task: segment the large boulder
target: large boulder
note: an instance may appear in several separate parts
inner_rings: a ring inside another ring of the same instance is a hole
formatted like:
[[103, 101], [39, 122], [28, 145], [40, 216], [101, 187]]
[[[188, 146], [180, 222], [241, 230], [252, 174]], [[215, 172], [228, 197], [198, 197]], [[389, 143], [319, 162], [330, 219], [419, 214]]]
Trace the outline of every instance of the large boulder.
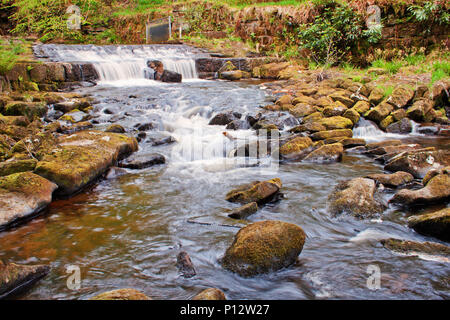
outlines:
[[447, 201], [450, 197], [450, 174], [438, 174], [430, 180], [424, 188], [417, 190], [411, 190], [405, 189], [401, 190], [394, 195], [390, 202], [409, 206], [443, 202]]
[[114, 290], [102, 293], [98, 295], [91, 298], [89, 299], [92, 300], [151, 300], [150, 298], [141, 292], [137, 290], [133, 289], [116, 289], [118, 290]]
[[21, 220], [32, 217], [44, 209], [52, 200], [52, 193], [58, 187], [55, 184], [37, 175], [30, 172], [23, 172], [5, 176], [0, 178], [0, 230], [12, 225]]
[[384, 185], [384, 186], [392, 188], [396, 188], [411, 182], [415, 179], [414, 178], [411, 174], [406, 172], [399, 171], [393, 174], [373, 174], [369, 175], [366, 177]]
[[441, 150], [437, 151], [423, 151], [418, 150], [414, 151], [410, 151], [402, 153], [395, 157], [391, 160], [385, 165], [384, 169], [392, 172], [401, 171], [407, 172], [412, 174], [416, 178], [424, 178], [427, 172], [432, 169], [439, 169], [444, 167], [450, 164], [450, 151]]
[[319, 120], [319, 123], [323, 125], [327, 130], [346, 129], [350, 129], [353, 127], [353, 123], [350, 119], [340, 116], [332, 116], [334, 117], [324, 118]]
[[296, 225], [279, 221], [264, 221], [251, 224], [243, 228], [237, 233], [231, 246], [227, 249], [225, 254], [221, 261], [222, 265], [227, 269], [245, 277], [253, 276], [259, 274], [278, 270], [294, 263], [301, 252], [303, 248], [306, 236], [302, 228]]
[[408, 225], [419, 233], [432, 236], [445, 241], [450, 241], [450, 208], [446, 208], [433, 213], [432, 213], [415, 216], [408, 218]]
[[48, 112], [48, 108], [45, 103], [39, 102], [20, 102], [14, 101], [7, 104], [4, 108], [3, 114], [9, 116], [24, 116], [31, 120], [32, 120], [36, 117], [39, 118], [44, 116]]
[[371, 120], [376, 121], [374, 122], [379, 123], [389, 115], [394, 109], [394, 107], [390, 104], [384, 101], [374, 108], [371, 109], [367, 112], [364, 115], [365, 118]]
[[317, 149], [313, 151], [304, 158], [303, 161], [314, 162], [326, 163], [333, 162], [338, 162], [342, 160], [344, 149], [342, 143], [332, 143], [334, 144], [329, 144], [322, 146]]
[[20, 265], [13, 263], [4, 264], [1, 260], [0, 262], [0, 300], [9, 297], [11, 297], [27, 289], [35, 283], [47, 275], [50, 271], [50, 267], [45, 265]]
[[252, 202], [256, 202], [258, 204], [263, 204], [268, 202], [272, 200], [278, 193], [282, 186], [282, 181], [278, 178], [273, 179], [261, 182], [259, 181], [255, 181], [249, 184], [242, 185], [242, 186], [227, 193], [226, 200], [230, 202], [235, 202], [243, 204], [247, 204]]
[[323, 115], [327, 117], [338, 116], [340, 116], [344, 114], [348, 109], [346, 106], [339, 102], [334, 102], [332, 105], [328, 106], [323, 109]]
[[443, 256], [450, 259], [450, 247], [442, 244], [430, 242], [419, 242], [390, 238], [388, 239], [384, 239], [380, 241], [384, 247], [392, 251], [403, 254], [414, 255], [421, 254], [432, 255], [437, 256], [435, 255]]
[[69, 136], [63, 136], [58, 139], [58, 147], [54, 149], [43, 157], [37, 164], [34, 172], [39, 175], [57, 184], [59, 188], [58, 193], [65, 196], [75, 193], [96, 179], [105, 172], [108, 168], [127, 155], [138, 150], [137, 140], [120, 134], [95, 131], [83, 131]]
[[0, 162], [0, 176], [7, 176], [16, 173], [29, 171], [33, 171], [37, 163], [37, 159], [19, 159], [11, 158], [6, 161], [2, 162]]
[[374, 180], [365, 178], [356, 178], [338, 184], [333, 193], [329, 196], [331, 214], [340, 214], [345, 212], [349, 213], [358, 218], [369, 218], [385, 210], [387, 207], [379, 196], [376, 184]]
[[338, 129], [336, 130], [328, 130], [324, 131], [316, 132], [311, 135], [312, 140], [323, 140], [333, 138], [350, 138], [354, 135], [351, 129]]
[[397, 87], [396, 87], [393, 91], [389, 98], [387, 99], [388, 103], [392, 104], [394, 107], [398, 109], [403, 108], [413, 99], [415, 92], [411, 87], [405, 85], [401, 85]]
[[395, 122], [391, 124], [386, 127], [386, 131], [389, 133], [403, 134], [407, 134], [411, 132], [412, 132], [412, 125], [411, 121], [407, 118], [404, 118], [399, 121]]
[[429, 113], [433, 106], [433, 102], [427, 99], [423, 99], [416, 101], [411, 107], [407, 109], [407, 117], [418, 122], [423, 122], [425, 119], [427, 114]]

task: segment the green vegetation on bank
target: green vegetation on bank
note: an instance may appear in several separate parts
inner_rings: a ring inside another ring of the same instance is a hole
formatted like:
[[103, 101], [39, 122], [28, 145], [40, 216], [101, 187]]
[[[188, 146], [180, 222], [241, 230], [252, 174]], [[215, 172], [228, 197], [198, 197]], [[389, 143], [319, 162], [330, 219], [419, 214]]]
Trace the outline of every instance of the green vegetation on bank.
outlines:
[[16, 43], [12, 41], [6, 42], [0, 39], [0, 75], [5, 73], [11, 70], [14, 66], [18, 60], [21, 54], [25, 52], [25, 48], [24, 48], [22, 43]]

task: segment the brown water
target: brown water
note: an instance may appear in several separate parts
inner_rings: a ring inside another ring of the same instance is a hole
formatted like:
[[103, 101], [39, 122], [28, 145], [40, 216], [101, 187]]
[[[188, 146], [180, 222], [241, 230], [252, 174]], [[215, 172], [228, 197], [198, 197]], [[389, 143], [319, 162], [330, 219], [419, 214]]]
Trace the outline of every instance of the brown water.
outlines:
[[[378, 239], [392, 237], [417, 241], [436, 240], [419, 235], [405, 225], [410, 213], [391, 207], [375, 220], [357, 220], [350, 216], [333, 217], [327, 210], [327, 197], [339, 181], [383, 171], [382, 166], [365, 156], [347, 154], [341, 163], [327, 165], [298, 163], [284, 164], [275, 172], [260, 167], [246, 168], [223, 167], [221, 158], [207, 154], [203, 159], [189, 158], [182, 154], [181, 148], [194, 141], [202, 145], [216, 145], [221, 143], [223, 127], [207, 126], [208, 121], [215, 113], [232, 107], [245, 113], [255, 113], [264, 102], [266, 93], [253, 84], [196, 81], [178, 85], [131, 83], [117, 87], [104, 85], [83, 89], [100, 101], [95, 107], [101, 130], [113, 116], [101, 112], [106, 106], [124, 118], [117, 122], [129, 128], [155, 114], [160, 116], [166, 133], [172, 134], [179, 142], [154, 148], [142, 141], [139, 153], [160, 152], [167, 157], [167, 165], [136, 171], [112, 180], [102, 180], [71, 199], [55, 201], [43, 216], [14, 229], [0, 233], [0, 260], [29, 264], [45, 263], [52, 266], [50, 274], [24, 295], [22, 299], [86, 299], [103, 291], [121, 288], [136, 288], [154, 299], [189, 299], [207, 286], [221, 288], [229, 299], [390, 299], [450, 299], [450, 269], [448, 263], [395, 254], [383, 248]], [[281, 271], [249, 278], [243, 278], [222, 268], [218, 261], [232, 241], [239, 226], [267, 219], [280, 220], [297, 224], [307, 232], [306, 243], [297, 263]], [[235, 221], [227, 217], [226, 211], [237, 206], [223, 200], [230, 189], [253, 180], [264, 180], [275, 177], [282, 178], [284, 199], [266, 206], [245, 221]], [[181, 277], [175, 265], [179, 249], [189, 252], [198, 276], [188, 279]], [[367, 288], [368, 265], [379, 265], [382, 274], [381, 289], [373, 291]], [[65, 270], [70, 264], [81, 267], [81, 290], [69, 290], [66, 285], [69, 274]], [[450, 140], [415, 136], [407, 140], [447, 148]], [[231, 225], [230, 227], [193, 224], [187, 220]], [[387, 191], [385, 197], [387, 201], [394, 193]], [[244, 130], [236, 135], [254, 134]]]

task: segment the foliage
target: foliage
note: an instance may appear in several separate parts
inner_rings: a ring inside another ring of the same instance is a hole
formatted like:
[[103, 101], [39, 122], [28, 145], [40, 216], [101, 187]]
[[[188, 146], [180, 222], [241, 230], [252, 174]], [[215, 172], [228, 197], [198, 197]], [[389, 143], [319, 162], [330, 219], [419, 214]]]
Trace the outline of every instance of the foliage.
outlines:
[[372, 62], [372, 67], [377, 68], [381, 68], [387, 71], [391, 74], [396, 74], [404, 65], [403, 61], [400, 60], [386, 61], [382, 59], [379, 59]]
[[413, 5], [408, 7], [408, 10], [416, 21], [421, 22], [436, 23], [442, 25], [448, 25], [450, 22], [450, 13], [446, 9], [444, 4], [439, 1], [428, 1], [421, 5]]
[[25, 51], [23, 47], [22, 43], [13, 43], [11, 40], [8, 44], [0, 39], [0, 74], [3, 74], [9, 71], [13, 68], [19, 57], [19, 55]]
[[442, 79], [450, 76], [450, 62], [446, 61], [438, 61], [433, 64], [433, 69], [431, 79], [431, 83], [434, 83]]

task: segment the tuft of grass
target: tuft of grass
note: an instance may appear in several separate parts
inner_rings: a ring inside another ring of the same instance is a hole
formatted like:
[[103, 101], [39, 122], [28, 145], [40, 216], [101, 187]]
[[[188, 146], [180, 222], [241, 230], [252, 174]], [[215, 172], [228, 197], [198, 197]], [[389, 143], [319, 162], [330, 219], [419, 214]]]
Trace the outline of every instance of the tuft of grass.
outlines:
[[404, 62], [399, 60], [387, 61], [386, 61], [382, 59], [377, 59], [379, 60], [375, 60], [372, 64], [372, 67], [379, 68], [381, 68], [387, 71], [391, 74], [397, 74], [400, 69], [400, 68], [404, 66]]
[[440, 80], [450, 76], [450, 62], [446, 61], [438, 61], [433, 64], [433, 69], [431, 78], [431, 82], [432, 84]]
[[386, 85], [379, 84], [381, 85], [378, 85], [377, 87], [382, 89], [384, 94], [384, 98], [385, 98], [391, 95], [394, 89], [394, 86], [390, 85], [386, 86]]

